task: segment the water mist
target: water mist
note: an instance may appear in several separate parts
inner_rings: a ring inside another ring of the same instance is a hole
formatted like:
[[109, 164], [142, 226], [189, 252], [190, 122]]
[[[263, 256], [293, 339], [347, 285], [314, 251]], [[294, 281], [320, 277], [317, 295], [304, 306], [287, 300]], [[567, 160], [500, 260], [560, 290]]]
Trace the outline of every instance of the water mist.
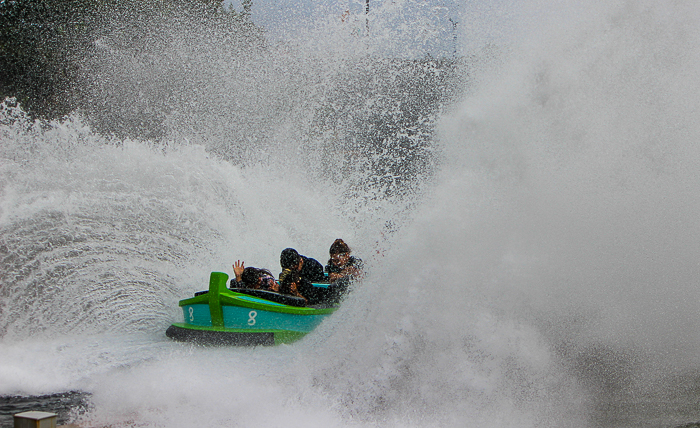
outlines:
[[[696, 169], [700, 156], [693, 139], [699, 86], [691, 71], [698, 65], [698, 7], [675, 2], [595, 2], [585, 5], [534, 1], [488, 7], [465, 6], [462, 31], [459, 61], [418, 60], [424, 41], [394, 23], [408, 9], [434, 13], [416, 20], [426, 26], [425, 39], [441, 33], [429, 29], [436, 12], [406, 1], [377, 6], [372, 17], [373, 37], [363, 36], [364, 19], [340, 22], [334, 14], [319, 18], [317, 27], [278, 44], [253, 43], [243, 53], [207, 24], [163, 26], [158, 49], [134, 51], [115, 33], [98, 40], [98, 54], [87, 63], [85, 89], [103, 109], [44, 124], [32, 122], [8, 100], [0, 113], [0, 297], [0, 395], [38, 395], [74, 390], [90, 393], [90, 406], [74, 419], [85, 426], [450, 426], [499, 427], [666, 426], [700, 420], [694, 409], [699, 321], [695, 310], [699, 253], [695, 213], [700, 206]], [[329, 244], [342, 236], [366, 262], [369, 272], [330, 319], [298, 344], [269, 348], [206, 348], [169, 342], [162, 332], [179, 317], [177, 301], [205, 287], [210, 270], [230, 272], [235, 259], [277, 271], [279, 251], [289, 245], [324, 262]], [[157, 133], [140, 116], [158, 122]]]

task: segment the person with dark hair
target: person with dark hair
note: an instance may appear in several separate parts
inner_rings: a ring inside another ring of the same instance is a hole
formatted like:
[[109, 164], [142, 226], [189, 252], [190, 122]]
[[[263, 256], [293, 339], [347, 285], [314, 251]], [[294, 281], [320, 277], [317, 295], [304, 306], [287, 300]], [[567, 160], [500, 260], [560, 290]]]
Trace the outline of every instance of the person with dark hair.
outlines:
[[280, 259], [280, 264], [283, 270], [288, 269], [297, 270], [301, 278], [310, 282], [323, 282], [325, 278], [323, 267], [320, 262], [312, 258], [301, 255], [293, 248], [286, 248], [281, 252]]
[[340, 237], [333, 242], [329, 250], [330, 258], [325, 268], [327, 274], [331, 283], [342, 280], [349, 281], [356, 279], [361, 279], [363, 275], [363, 264], [362, 260], [351, 255], [351, 249]]
[[280, 265], [283, 270], [280, 274], [280, 292], [293, 295], [301, 294], [311, 304], [319, 304], [325, 301], [326, 290], [323, 288], [316, 287], [311, 283], [316, 282], [324, 282], [325, 278], [322, 265], [315, 259], [301, 255], [294, 248], [286, 248], [281, 252], [280, 259]]
[[233, 268], [235, 276], [235, 279], [231, 281], [231, 288], [243, 288], [258, 289], [278, 292], [279, 287], [272, 274], [269, 270], [252, 267], [245, 267], [242, 261], [239, 260], [234, 263]]
[[339, 301], [346, 292], [353, 280], [361, 279], [363, 275], [363, 264], [362, 260], [351, 255], [351, 248], [341, 239], [336, 239], [332, 244], [329, 250], [330, 258], [325, 268], [330, 284], [327, 289], [326, 300], [335, 302]]

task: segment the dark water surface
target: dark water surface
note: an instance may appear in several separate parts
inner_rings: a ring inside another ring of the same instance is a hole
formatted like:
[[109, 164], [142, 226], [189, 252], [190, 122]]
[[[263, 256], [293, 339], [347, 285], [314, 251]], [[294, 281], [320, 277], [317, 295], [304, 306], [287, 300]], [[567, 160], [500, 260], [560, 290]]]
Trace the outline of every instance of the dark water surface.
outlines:
[[[685, 401], [678, 397], [667, 401], [655, 399], [642, 399], [634, 402], [630, 401], [626, 402], [601, 399], [593, 413], [593, 419], [596, 427], [607, 428], [630, 428], [634, 427], [659, 428], [700, 428], [700, 421], [680, 423], [683, 419], [690, 421], [697, 419], [700, 406], [700, 394], [688, 394]], [[69, 424], [77, 415], [83, 414], [90, 406], [90, 394], [78, 391], [71, 391], [62, 393], [37, 396], [0, 396], [0, 428], [13, 428], [13, 415], [23, 412], [32, 411], [40, 411], [57, 413], [57, 425]]]
[[0, 396], [0, 428], [13, 427], [13, 415], [24, 412], [31, 411], [39, 411], [57, 413], [57, 424], [61, 425], [69, 422], [72, 416], [83, 412], [89, 407], [89, 394], [78, 391], [70, 391], [68, 392], [38, 396]]
[[[150, 49], [127, 45], [121, 32], [99, 39], [88, 81], [96, 100], [104, 100], [107, 119], [74, 115], [53, 124], [36, 125], [16, 103], [0, 103], [0, 388], [0, 426], [11, 426], [13, 414], [29, 409], [57, 412], [59, 421], [97, 427], [311, 427], [610, 428], [698, 426], [700, 419], [700, 286], [700, 157], [698, 108], [700, 97], [700, 3], [662, 0], [475, 2], [495, 5], [486, 12], [470, 1], [456, 41], [475, 50], [461, 61], [390, 55], [384, 46], [406, 42], [391, 24], [407, 20], [402, 5], [434, 2], [383, 2], [371, 12], [372, 38], [361, 38], [333, 12], [323, 27], [290, 43], [243, 55], [236, 44], [219, 43], [215, 28], [190, 26], [182, 35], [174, 31]], [[163, 331], [183, 317], [177, 301], [205, 288], [211, 271], [228, 272], [236, 259], [278, 273], [280, 250], [290, 246], [323, 262], [334, 239], [341, 236], [364, 261], [369, 273], [332, 317], [298, 344], [267, 349], [200, 348], [169, 342]], [[117, 137], [127, 126], [151, 136], [148, 115], [160, 118], [162, 140]], [[96, 122], [111, 132], [101, 133], [85, 124]], [[363, 31], [369, 21], [358, 15], [354, 21]], [[439, 34], [424, 32], [426, 42]]]

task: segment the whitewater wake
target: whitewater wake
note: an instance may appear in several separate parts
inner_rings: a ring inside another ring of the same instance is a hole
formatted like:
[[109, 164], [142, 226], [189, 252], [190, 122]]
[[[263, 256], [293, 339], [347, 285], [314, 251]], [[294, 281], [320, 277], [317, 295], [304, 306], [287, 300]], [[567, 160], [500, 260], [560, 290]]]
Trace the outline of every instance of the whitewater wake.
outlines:
[[[0, 343], [0, 395], [37, 395], [67, 391], [90, 392], [91, 407], [75, 419], [89, 426], [540, 426], [665, 426], [695, 421], [698, 325], [698, 189], [695, 106], [700, 89], [692, 73], [700, 57], [692, 42], [697, 34], [698, 7], [686, 4], [618, 1], [579, 6], [565, 2], [525, 2], [509, 12], [525, 18], [516, 25], [495, 9], [479, 12], [468, 44], [480, 47], [461, 64], [377, 59], [362, 39], [305, 48], [308, 40], [339, 29], [331, 23], [278, 49], [273, 60], [260, 56], [235, 63], [244, 80], [214, 71], [227, 69], [226, 55], [194, 58], [201, 92], [212, 97], [196, 97], [201, 108], [171, 110], [161, 139], [119, 137], [95, 131], [79, 113], [52, 123], [33, 122], [8, 100], [0, 113]], [[279, 250], [291, 246], [324, 262], [329, 244], [342, 236], [368, 265], [368, 274], [331, 318], [300, 343], [272, 348], [203, 348], [169, 342], [162, 332], [181, 316], [176, 301], [204, 288], [210, 271], [230, 272], [235, 259], [277, 271]], [[448, 69], [450, 78], [433, 87], [407, 78], [420, 68], [432, 83]], [[394, 16], [395, 3], [376, 16]], [[416, 101], [421, 97], [435, 101], [436, 109]], [[231, 98], [241, 105], [229, 116]], [[220, 52], [206, 44], [201, 52]]]

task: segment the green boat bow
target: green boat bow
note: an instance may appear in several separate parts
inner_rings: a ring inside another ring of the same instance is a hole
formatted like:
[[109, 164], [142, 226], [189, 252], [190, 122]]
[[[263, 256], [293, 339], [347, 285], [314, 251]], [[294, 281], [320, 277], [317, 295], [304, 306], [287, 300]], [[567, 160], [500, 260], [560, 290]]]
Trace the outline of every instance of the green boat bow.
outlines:
[[167, 336], [175, 340], [209, 344], [244, 345], [274, 345], [293, 342], [303, 337], [318, 326], [325, 318], [336, 310], [338, 306], [297, 306], [300, 299], [275, 293], [257, 290], [227, 289], [228, 274], [220, 272], [211, 272], [208, 292], [197, 293], [194, 297], [181, 300], [178, 305], [183, 308], [184, 322], [172, 324], [166, 332]]

